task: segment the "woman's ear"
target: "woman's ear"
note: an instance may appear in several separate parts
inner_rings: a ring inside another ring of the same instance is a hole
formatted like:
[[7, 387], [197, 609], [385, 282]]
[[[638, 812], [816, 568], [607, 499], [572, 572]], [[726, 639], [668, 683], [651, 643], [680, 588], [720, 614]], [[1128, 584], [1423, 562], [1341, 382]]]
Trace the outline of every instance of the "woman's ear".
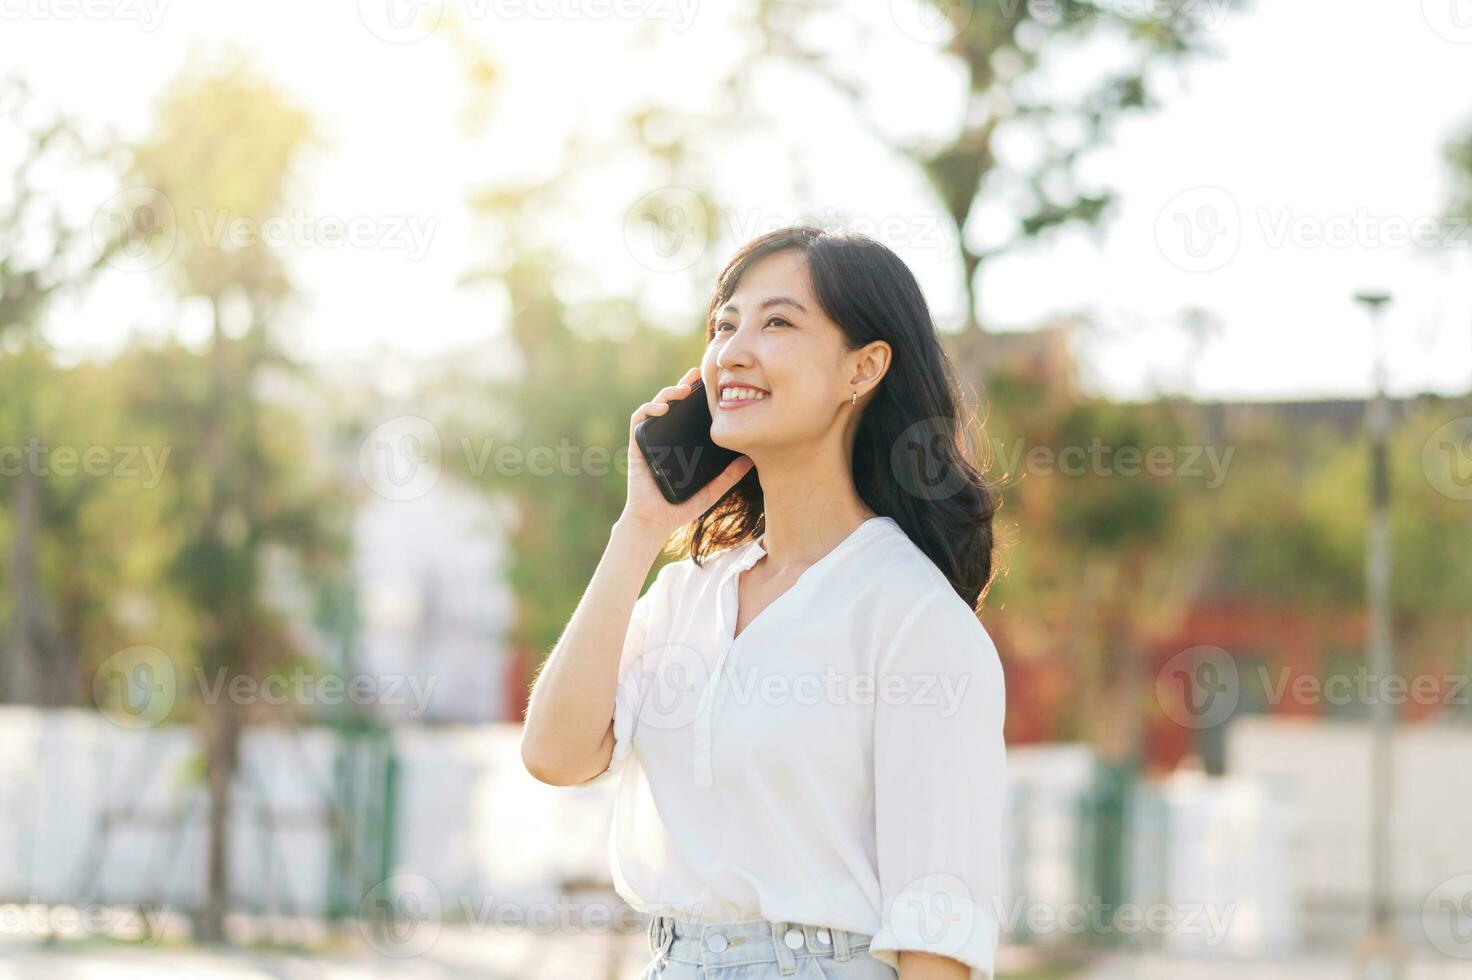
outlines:
[[853, 367], [851, 375], [850, 384], [870, 389], [879, 383], [888, 370], [893, 350], [887, 341], [877, 340], [866, 345], [853, 353]]

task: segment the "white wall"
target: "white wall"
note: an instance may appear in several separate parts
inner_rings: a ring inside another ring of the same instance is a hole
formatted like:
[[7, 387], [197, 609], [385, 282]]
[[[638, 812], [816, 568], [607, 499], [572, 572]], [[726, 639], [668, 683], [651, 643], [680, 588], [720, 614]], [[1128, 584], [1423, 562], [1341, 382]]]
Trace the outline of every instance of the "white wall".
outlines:
[[[1359, 935], [1369, 906], [1371, 883], [1370, 840], [1372, 801], [1370, 733], [1365, 723], [1251, 716], [1233, 720], [1227, 735], [1227, 771], [1263, 783], [1288, 802], [1293, 835], [1288, 851], [1291, 877], [1302, 909], [1313, 920], [1304, 928], [1327, 937]], [[1392, 745], [1391, 882], [1403, 934], [1415, 938], [1423, 931], [1420, 919], [1423, 907], [1439, 884], [1472, 871], [1472, 729], [1424, 724], [1396, 728]]]
[[[201, 894], [205, 851], [204, 788], [193, 775], [199, 768], [198, 737], [193, 729], [175, 726], [125, 731], [94, 711], [0, 708], [0, 745], [4, 745], [5, 763], [0, 770], [0, 899], [13, 901], [195, 904]], [[328, 875], [327, 804], [334, 752], [332, 736], [318, 729], [280, 730], [252, 729], [242, 745], [242, 779], [234, 799], [237, 832], [230, 853], [236, 894], [247, 904], [283, 911], [324, 909]], [[279, 823], [268, 841], [259, 822], [263, 805]]]
[[[1152, 942], [1181, 953], [1279, 954], [1299, 941], [1301, 901], [1325, 894], [1363, 896], [1367, 882], [1362, 840], [1368, 829], [1363, 734], [1345, 726], [1249, 719], [1234, 723], [1229, 738], [1230, 779], [1183, 775], [1141, 787], [1131, 828], [1136, 859], [1126, 900], [1141, 905], [1233, 907], [1225, 938], [1204, 931], [1172, 933]], [[137, 731], [118, 728], [97, 712], [0, 708], [0, 900], [196, 903], [202, 884], [205, 813], [195, 730], [171, 725]], [[401, 726], [392, 734], [399, 763], [393, 873], [417, 876], [438, 892], [447, 918], [490, 897], [512, 903], [555, 899], [564, 880], [608, 881], [608, 830], [615, 783], [563, 789], [537, 783], [521, 767], [519, 723], [456, 727]], [[325, 729], [250, 729], [245, 738], [231, 857], [237, 899], [248, 908], [316, 914], [326, 909], [332, 857], [328, 827], [336, 738]], [[1087, 748], [1060, 744], [1011, 749], [1009, 894], [1052, 910], [1098, 898], [1080, 893], [1078, 839], [1095, 765]], [[1459, 868], [1472, 868], [1472, 845], [1455, 831], [1472, 827], [1467, 761], [1472, 755], [1469, 733], [1433, 729], [1404, 732], [1399, 743], [1397, 874], [1403, 897], [1418, 906], [1432, 887]], [[106, 849], [98, 853], [103, 812], [114, 810]], [[95, 878], [87, 871], [96, 852], [105, 857]], [[262, 813], [270, 813], [275, 832], [265, 834]]]

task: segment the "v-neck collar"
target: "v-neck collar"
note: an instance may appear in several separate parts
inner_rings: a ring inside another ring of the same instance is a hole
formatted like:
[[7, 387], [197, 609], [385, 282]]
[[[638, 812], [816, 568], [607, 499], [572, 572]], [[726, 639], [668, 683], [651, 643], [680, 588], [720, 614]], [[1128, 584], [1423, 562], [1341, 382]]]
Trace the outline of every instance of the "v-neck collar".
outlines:
[[831, 563], [838, 555], [854, 545], [881, 523], [893, 520], [883, 515], [877, 515], [862, 522], [827, 552], [803, 570], [787, 589], [770, 601], [747, 625], [739, 636], [735, 631], [736, 623], [739, 619], [739, 576], [751, 568], [767, 554], [764, 543], [765, 535], [752, 540], [727, 573], [722, 583], [722, 589], [734, 588], [737, 597], [731, 608], [732, 620], [722, 632], [722, 641], [732, 643], [739, 641], [753, 625], [773, 607], [785, 599], [807, 580], [818, 577], [813, 574]]
[[773, 607], [786, 602], [799, 587], [816, 579], [818, 574], [870, 534], [886, 524], [894, 524], [893, 518], [877, 515], [864, 521], [830, 550], [806, 568], [790, 586], [771, 601], [756, 615], [738, 637], [735, 633], [735, 622], [739, 615], [739, 575], [765, 556], [764, 535], [750, 542], [737, 554], [721, 579], [717, 592], [716, 628], [719, 650], [714, 666], [702, 690], [694, 726], [694, 783], [698, 786], [710, 786], [713, 782], [711, 753], [716, 700], [732, 650]]

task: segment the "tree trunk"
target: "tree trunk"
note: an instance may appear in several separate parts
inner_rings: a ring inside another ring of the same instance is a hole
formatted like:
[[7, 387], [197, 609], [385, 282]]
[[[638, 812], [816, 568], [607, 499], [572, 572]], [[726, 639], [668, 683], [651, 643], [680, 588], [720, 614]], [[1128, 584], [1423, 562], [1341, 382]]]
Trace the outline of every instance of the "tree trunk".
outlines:
[[13, 537], [9, 564], [9, 578], [12, 606], [4, 657], [0, 659], [0, 701], [55, 706], [77, 703], [77, 657], [55, 625], [36, 569], [36, 552], [39, 535], [43, 477], [24, 464], [15, 480], [11, 509]]
[[[205, 899], [196, 920], [195, 939], [204, 942], [222, 942], [226, 939], [224, 923], [230, 894], [228, 853], [231, 834], [231, 790], [236, 771], [240, 719], [229, 693], [229, 684], [238, 666], [232, 618], [226, 608], [232, 599], [224, 596], [218, 608], [203, 610], [210, 621], [210, 635], [205, 640], [203, 662], [223, 682], [216, 703], [203, 703], [201, 721], [205, 738], [208, 802], [207, 871]], [[210, 498], [201, 534], [219, 548], [222, 540], [225, 482], [227, 388], [226, 339], [222, 327], [220, 297], [211, 297], [213, 328], [210, 361], [213, 382], [206, 406], [203, 448]]]
[[206, 897], [196, 923], [195, 938], [202, 942], [218, 943], [226, 940], [224, 921], [229, 905], [229, 847], [233, 781], [237, 769], [240, 734], [239, 714], [228, 692], [228, 675], [218, 703], [207, 706], [203, 716], [207, 758], [208, 820]]
[[966, 306], [962, 330], [946, 337], [948, 351], [962, 388], [962, 396], [970, 410], [980, 416], [984, 411], [984, 403], [991, 367], [988, 356], [988, 334], [980, 322], [976, 307], [978, 299], [975, 279], [980, 266], [979, 257], [962, 249]]

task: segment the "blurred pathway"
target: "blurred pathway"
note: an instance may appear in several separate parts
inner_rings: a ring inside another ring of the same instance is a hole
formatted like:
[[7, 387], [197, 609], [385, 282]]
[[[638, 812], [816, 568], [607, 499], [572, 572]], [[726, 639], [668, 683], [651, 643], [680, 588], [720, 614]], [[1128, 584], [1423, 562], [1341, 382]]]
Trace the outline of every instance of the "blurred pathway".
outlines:
[[[497, 932], [494, 937], [446, 928], [430, 950], [420, 956], [397, 958], [385, 957], [366, 945], [318, 955], [269, 950], [240, 950], [212, 953], [157, 947], [65, 942], [48, 946], [24, 940], [0, 941], [0, 980], [152, 980], [175, 977], [202, 980], [430, 980], [450, 980], [637, 980], [646, 962], [645, 934], [565, 933], [553, 936], [528, 932]], [[1110, 954], [1073, 976], [1078, 980], [1336, 980], [1352, 980], [1354, 973], [1348, 956], [1304, 956], [1277, 962]], [[1422, 955], [1412, 961], [1405, 980], [1472, 980], [1472, 961]]]

